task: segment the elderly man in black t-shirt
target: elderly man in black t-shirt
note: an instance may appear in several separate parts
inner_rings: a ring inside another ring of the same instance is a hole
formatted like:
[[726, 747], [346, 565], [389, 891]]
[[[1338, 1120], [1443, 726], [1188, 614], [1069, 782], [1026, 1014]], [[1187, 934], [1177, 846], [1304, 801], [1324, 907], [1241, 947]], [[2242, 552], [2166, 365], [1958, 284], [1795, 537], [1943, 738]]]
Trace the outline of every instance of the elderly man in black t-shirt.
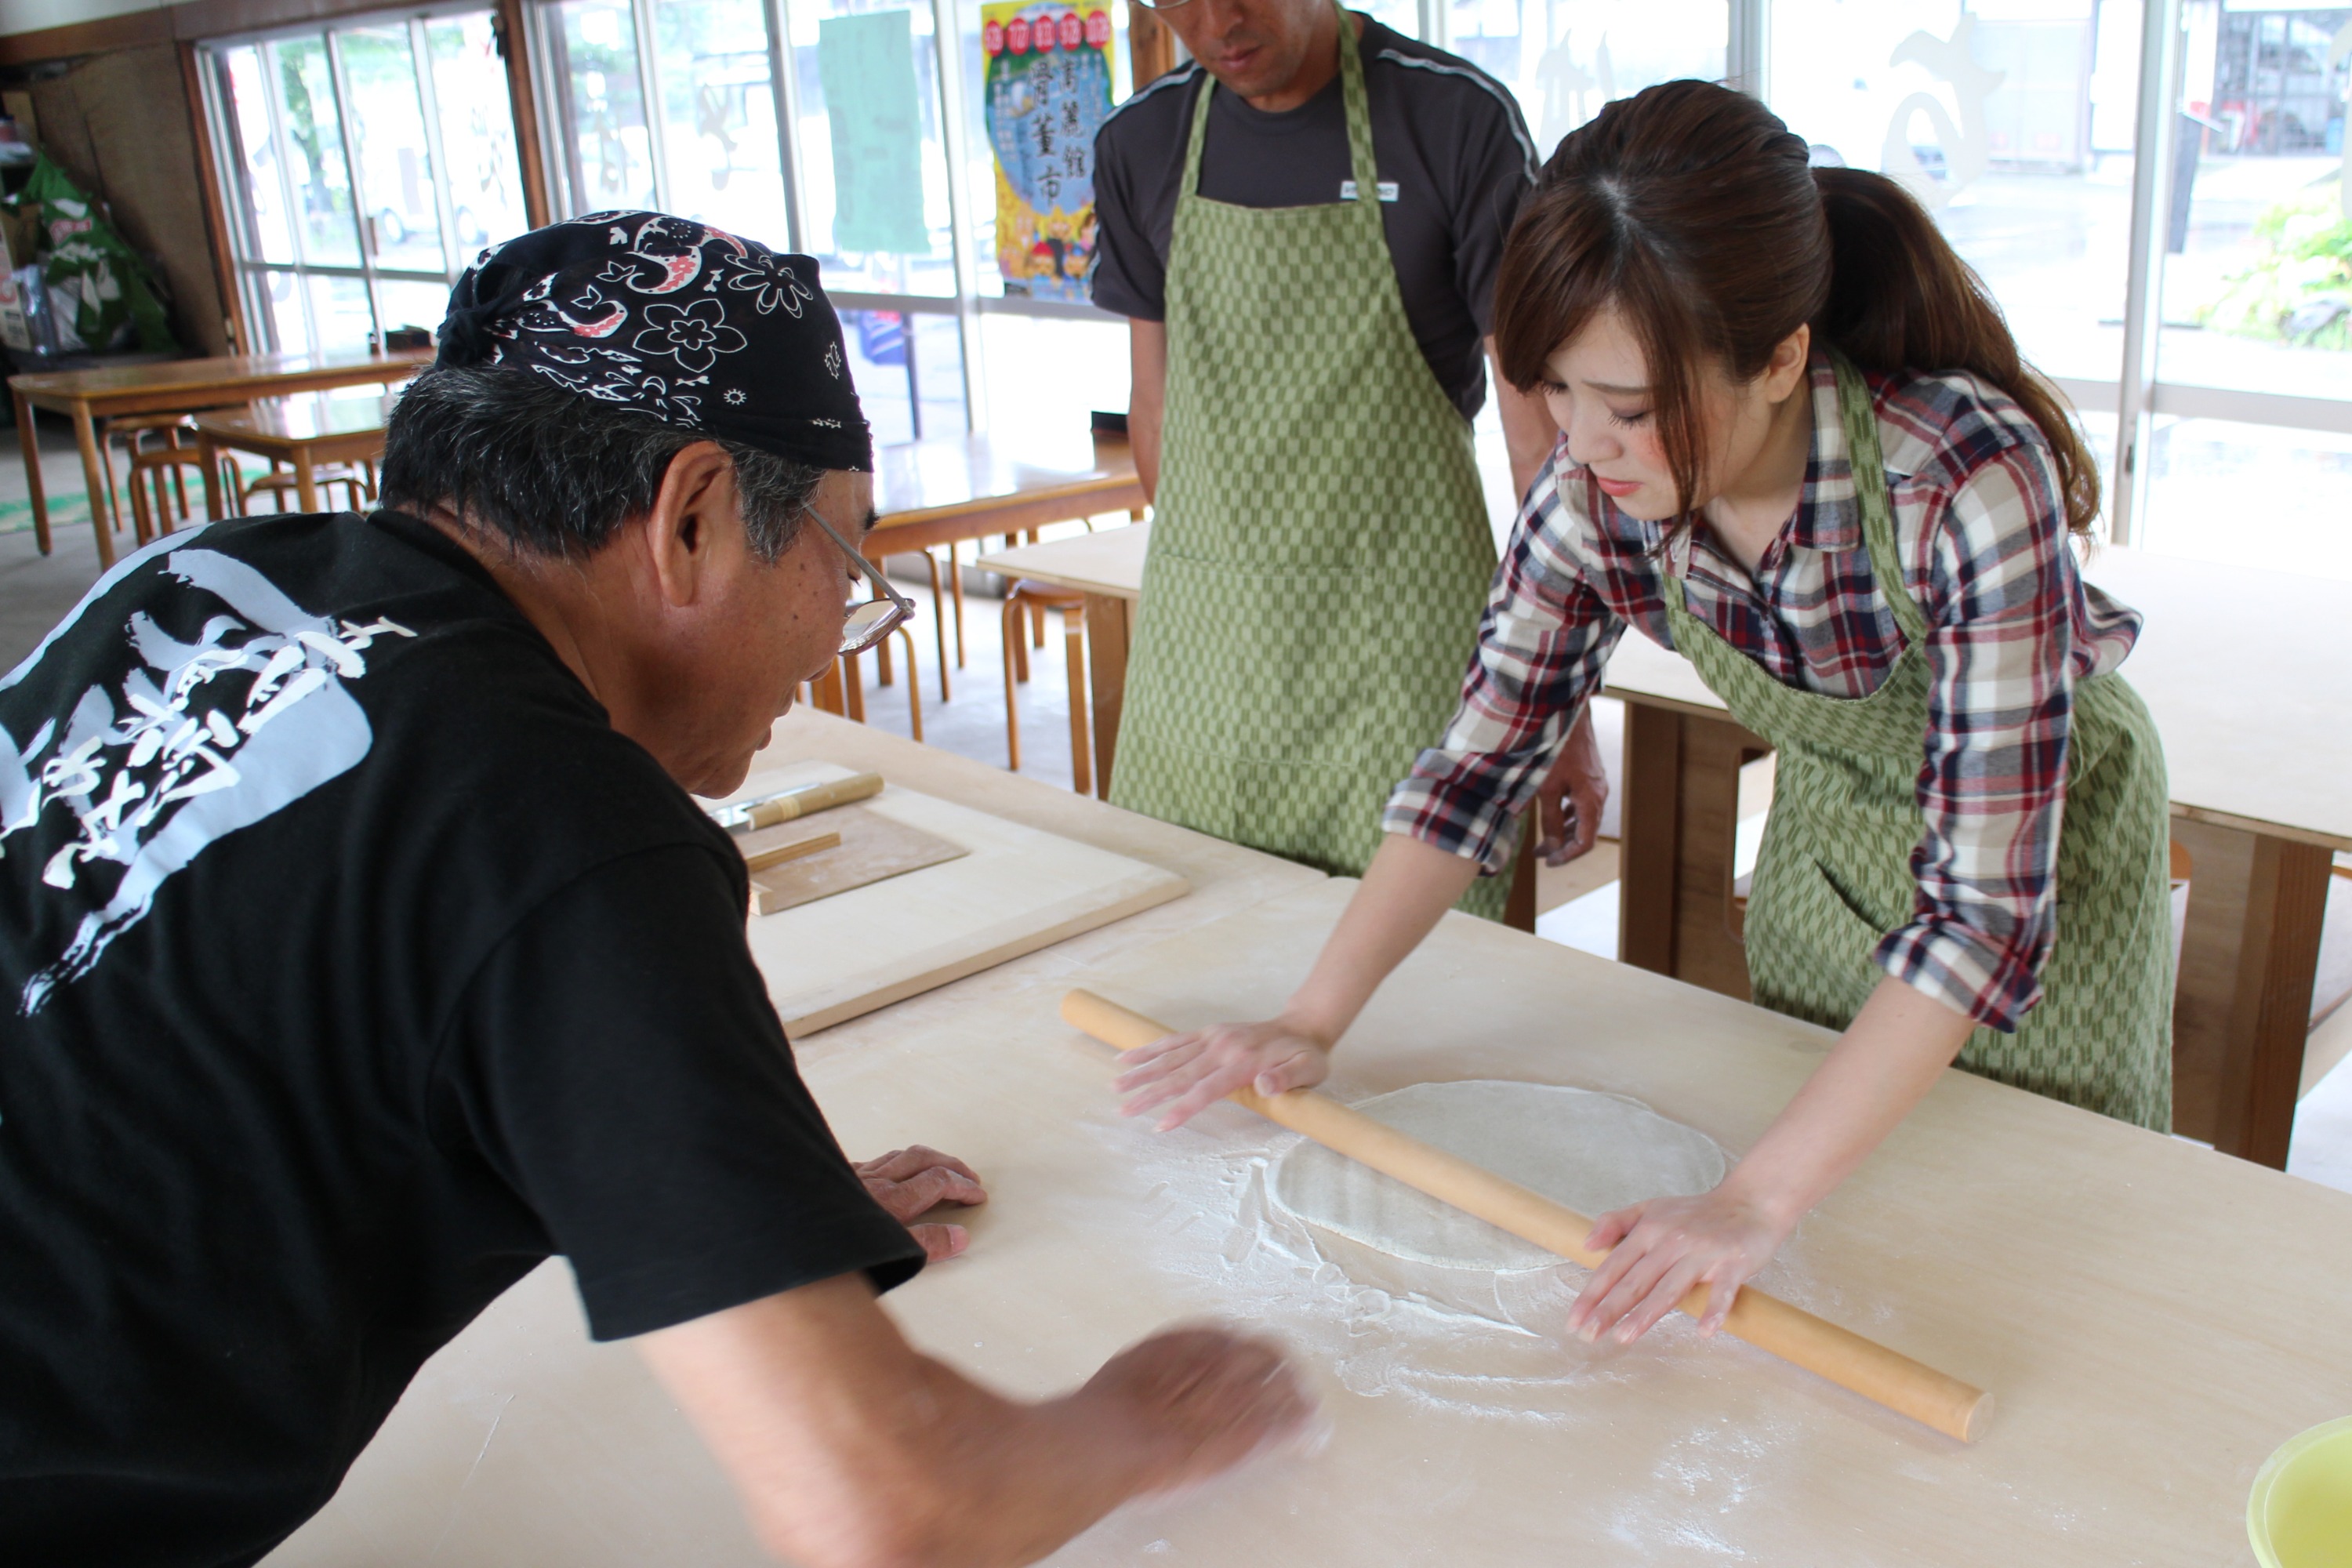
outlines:
[[0, 689], [0, 1557], [12, 1563], [221, 1564], [253, 1563], [325, 1502], [423, 1360], [542, 1258], [567, 1257], [597, 1338], [633, 1337], [738, 1483], [764, 1540], [806, 1564], [1030, 1562], [1127, 1498], [1220, 1469], [1299, 1424], [1305, 1401], [1275, 1350], [1198, 1329], [1139, 1344], [1065, 1398], [1027, 1405], [995, 1396], [908, 1346], [874, 1298], [963, 1242], [960, 1227], [901, 1223], [984, 1194], [961, 1163], [919, 1148], [853, 1167], [806, 1092], [745, 942], [743, 858], [687, 794], [731, 790], [798, 687], [835, 656], [870, 505], [871, 447], [814, 264], [666, 216], [608, 213], [529, 235], [485, 257], [455, 292], [439, 356], [394, 413], [378, 513], [251, 519], [171, 536], [116, 567]]
[[[1156, 0], [1192, 60], [1144, 87], [1106, 121], [1097, 138], [1095, 303], [1130, 320], [1132, 436], [1139, 469], [1158, 507], [1112, 799], [1345, 875], [1361, 872], [1378, 841], [1381, 803], [1451, 713], [1495, 561], [1468, 427], [1486, 399], [1493, 284], [1507, 237], [1538, 158], [1509, 92], [1471, 64], [1324, 0]], [[1561, 758], [1540, 792], [1546, 847], [1558, 862], [1590, 847], [1606, 789], [1588, 721], [1541, 738]], [[1496, 379], [1496, 398], [1516, 493], [1525, 493], [1557, 437], [1540, 401]], [[1503, 885], [1475, 889], [1465, 907], [1500, 914]]]

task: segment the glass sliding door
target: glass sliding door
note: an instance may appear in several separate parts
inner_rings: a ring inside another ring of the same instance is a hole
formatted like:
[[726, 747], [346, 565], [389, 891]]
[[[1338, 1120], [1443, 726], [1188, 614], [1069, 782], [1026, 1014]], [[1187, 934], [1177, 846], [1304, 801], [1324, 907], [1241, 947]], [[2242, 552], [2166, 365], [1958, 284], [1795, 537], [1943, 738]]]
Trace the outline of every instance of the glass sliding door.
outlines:
[[2215, 0], [2190, 0], [2186, 6], [2173, 188], [2166, 217], [2162, 341], [2158, 374], [2167, 382], [2315, 398], [2352, 398], [2352, 217], [2345, 195], [2344, 104], [2352, 76], [2352, 8], [2255, 8]]
[[780, 247], [789, 247], [791, 232], [772, 66], [770, 21], [762, 0], [656, 0], [650, 8], [656, 88], [660, 108], [667, 209]]
[[[264, 352], [362, 348], [387, 326], [437, 326], [452, 279], [484, 242], [520, 229], [522, 205], [503, 75], [491, 45], [490, 13], [479, 10], [356, 19], [333, 28], [207, 44], [202, 50], [205, 85], [250, 347]], [[457, 181], [447, 178], [448, 149], [457, 148]]]
[[658, 207], [656, 164], [636, 28], [629, 0], [562, 0], [541, 9], [543, 53], [555, 90], [551, 105], [562, 208], [570, 216], [605, 209]]
[[1878, 171], [1899, 180], [1926, 205], [1958, 251], [1983, 276], [2031, 359], [2086, 402], [2113, 404], [2110, 387], [2121, 372], [2139, 37], [2137, 5], [2096, 0], [1773, 0], [1768, 97], [1782, 117], [1814, 146], [1816, 161]]

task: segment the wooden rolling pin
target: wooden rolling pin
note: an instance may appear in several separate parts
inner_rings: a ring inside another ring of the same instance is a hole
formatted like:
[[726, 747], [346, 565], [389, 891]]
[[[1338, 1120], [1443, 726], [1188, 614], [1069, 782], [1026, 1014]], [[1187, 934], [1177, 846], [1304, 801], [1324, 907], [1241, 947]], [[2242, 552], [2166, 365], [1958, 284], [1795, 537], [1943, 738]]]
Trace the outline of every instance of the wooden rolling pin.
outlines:
[[841, 779], [825, 781], [793, 790], [753, 805], [741, 817], [741, 826], [747, 832], [793, 821], [829, 808], [876, 795], [884, 786], [884, 779], [877, 773], [863, 773]]
[[[1592, 1221], [1541, 1195], [1310, 1090], [1293, 1090], [1269, 1099], [1245, 1085], [1228, 1099], [1339, 1152], [1539, 1247], [1591, 1268], [1606, 1255], [1583, 1247]], [[1963, 1442], [1976, 1441], [1990, 1416], [1992, 1395], [1748, 1286], [1741, 1289], [1725, 1323], [1727, 1332]], [[1151, 1045], [1175, 1031], [1087, 990], [1073, 990], [1063, 999], [1062, 1015], [1070, 1025], [1124, 1052]], [[1706, 1310], [1706, 1288], [1701, 1285], [1681, 1301], [1680, 1310], [1696, 1319]]]

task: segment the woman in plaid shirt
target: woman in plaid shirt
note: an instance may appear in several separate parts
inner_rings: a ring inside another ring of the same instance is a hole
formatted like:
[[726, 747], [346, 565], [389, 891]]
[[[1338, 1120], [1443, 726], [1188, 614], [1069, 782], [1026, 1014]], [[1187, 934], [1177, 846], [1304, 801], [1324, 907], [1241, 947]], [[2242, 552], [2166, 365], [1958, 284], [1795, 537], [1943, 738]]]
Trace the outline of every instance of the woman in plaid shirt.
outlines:
[[1696, 1285], [1709, 1286], [1708, 1331], [1799, 1221], [1880, 1142], [1956, 1059], [1964, 1068], [2161, 1131], [2169, 1127], [2170, 931], [2162, 752], [2143, 705], [2116, 672], [2135, 643], [2139, 616], [2081, 582], [2071, 542], [2097, 513], [2097, 472], [2054, 391], [2026, 364], [1982, 287], [1901, 187], [1873, 173], [1809, 167], [1806, 146], [1758, 102], [1723, 88], [1685, 80], [1613, 104], [1562, 142], [1516, 227], [1497, 281], [1496, 330], [1503, 374], [1544, 396], [1563, 437], [1525, 501], [1454, 721], [1391, 798], [1383, 846], [1312, 973], [1276, 1020], [1203, 1029], [1132, 1054], [1119, 1088], [1169, 1127], [1244, 1083], [1268, 1094], [1321, 1080], [1329, 1051], [1372, 992], [1476, 875], [1507, 870], [1517, 816], [1629, 626], [1686, 655], [1737, 719], [1777, 748], [1776, 793], [1746, 921], [1755, 1000], [1843, 1032], [1813, 1077], [1714, 1193], [1650, 1201], [1601, 1218], [1589, 1245], [1612, 1250], [1570, 1314], [1585, 1337], [1638, 1338]]

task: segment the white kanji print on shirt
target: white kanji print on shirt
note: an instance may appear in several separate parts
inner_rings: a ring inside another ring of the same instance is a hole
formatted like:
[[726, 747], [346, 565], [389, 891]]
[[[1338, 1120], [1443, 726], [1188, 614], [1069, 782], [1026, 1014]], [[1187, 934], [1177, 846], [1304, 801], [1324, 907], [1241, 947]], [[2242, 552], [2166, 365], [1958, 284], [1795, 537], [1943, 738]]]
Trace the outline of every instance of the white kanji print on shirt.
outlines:
[[142, 610], [123, 629], [135, 661], [117, 683], [90, 685], [67, 710], [16, 722], [22, 738], [0, 721], [0, 856], [41, 855], [40, 882], [84, 910], [70, 942], [26, 982], [18, 1004], [26, 1016], [40, 1010], [58, 987], [90, 971], [112, 942], [144, 919], [163, 884], [218, 838], [263, 820], [359, 763], [372, 746], [372, 727], [346, 684], [366, 676], [368, 650], [381, 638], [415, 634], [384, 618], [365, 625], [308, 614], [251, 564], [193, 545], [201, 533], [171, 537], [119, 566], [0, 688], [4, 700], [117, 581], [161, 556], [160, 572], [218, 603], [192, 642], [174, 637]]

